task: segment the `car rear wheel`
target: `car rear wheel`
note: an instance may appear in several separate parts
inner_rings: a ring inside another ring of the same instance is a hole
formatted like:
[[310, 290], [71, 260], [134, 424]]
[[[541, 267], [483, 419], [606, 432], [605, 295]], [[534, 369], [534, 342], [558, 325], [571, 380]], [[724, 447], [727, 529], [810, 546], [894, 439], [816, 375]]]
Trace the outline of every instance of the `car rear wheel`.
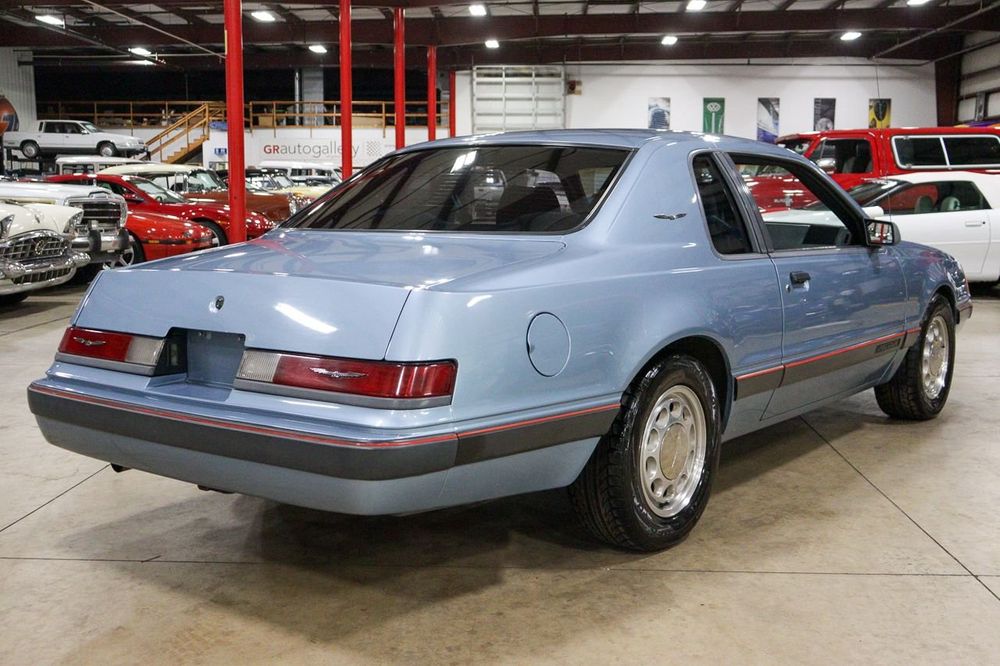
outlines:
[[570, 489], [572, 501], [584, 524], [599, 539], [622, 548], [641, 551], [655, 551], [670, 547], [683, 540], [698, 521], [707, 503], [719, 461], [721, 418], [716, 391], [707, 371], [699, 361], [687, 355], [675, 354], [654, 365], [626, 393], [622, 409], [610, 432], [602, 438], [590, 461]]
[[40, 149], [38, 144], [33, 141], [26, 141], [21, 144], [20, 150], [26, 159], [36, 159], [40, 154]]
[[118, 152], [116, 148], [113, 143], [109, 142], [101, 142], [97, 147], [98, 154], [104, 157], [109, 157], [116, 156]]
[[228, 245], [228, 239], [225, 230], [218, 224], [209, 220], [198, 219], [192, 221], [210, 230], [217, 240], [219, 246]]
[[879, 406], [889, 417], [911, 420], [926, 420], [935, 417], [943, 408], [949, 396], [954, 365], [955, 345], [954, 315], [950, 303], [939, 293], [931, 301], [916, 343], [907, 352], [902, 364], [889, 382], [875, 387], [875, 394]]

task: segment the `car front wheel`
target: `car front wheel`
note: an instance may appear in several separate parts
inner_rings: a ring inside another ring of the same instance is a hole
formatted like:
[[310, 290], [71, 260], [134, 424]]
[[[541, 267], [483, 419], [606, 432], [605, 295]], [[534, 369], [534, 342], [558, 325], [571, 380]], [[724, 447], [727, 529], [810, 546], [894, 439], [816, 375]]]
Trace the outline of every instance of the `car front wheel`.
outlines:
[[911, 420], [925, 420], [933, 418], [943, 409], [949, 395], [954, 367], [955, 345], [955, 328], [953, 312], [950, 303], [939, 293], [932, 300], [929, 306], [916, 343], [907, 352], [901, 365], [889, 382], [875, 387], [875, 393], [878, 404], [884, 413], [893, 418]]
[[103, 142], [98, 145], [97, 149], [99, 154], [104, 157], [109, 157], [116, 156], [118, 151], [117, 150], [113, 143], [107, 142]]
[[36, 159], [40, 154], [40, 149], [37, 143], [30, 141], [26, 141], [21, 146], [21, 152], [26, 159]]
[[674, 354], [654, 365], [626, 393], [622, 409], [610, 432], [602, 438], [593, 456], [570, 490], [573, 503], [584, 524], [597, 538], [622, 548], [641, 551], [663, 550], [683, 540], [698, 521], [707, 504], [719, 461], [721, 419], [717, 395], [707, 370], [699, 361], [687, 355]]

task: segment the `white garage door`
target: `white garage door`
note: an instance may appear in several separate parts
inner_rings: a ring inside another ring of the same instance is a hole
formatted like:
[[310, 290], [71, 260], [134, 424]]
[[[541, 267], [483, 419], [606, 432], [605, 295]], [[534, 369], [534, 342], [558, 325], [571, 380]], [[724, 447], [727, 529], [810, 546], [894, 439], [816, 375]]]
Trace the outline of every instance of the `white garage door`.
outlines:
[[513, 130], [556, 129], [565, 127], [565, 69], [559, 66], [516, 67], [510, 66], [491, 66], [473, 68], [472, 84], [473, 133], [478, 133]]

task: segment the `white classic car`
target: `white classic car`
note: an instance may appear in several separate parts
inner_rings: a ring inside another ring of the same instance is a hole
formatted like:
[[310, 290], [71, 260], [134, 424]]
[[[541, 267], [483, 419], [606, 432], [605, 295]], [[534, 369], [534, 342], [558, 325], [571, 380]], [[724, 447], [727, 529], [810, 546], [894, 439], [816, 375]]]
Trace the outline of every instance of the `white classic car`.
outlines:
[[897, 175], [885, 179], [871, 180], [851, 188], [848, 193], [875, 218], [890, 220], [898, 225], [903, 239], [928, 245], [947, 252], [960, 261], [969, 282], [1000, 282], [1000, 174], [965, 171], [934, 171]]
[[72, 249], [89, 254], [92, 264], [116, 263], [125, 249], [130, 246], [130, 239], [124, 227], [128, 211], [124, 198], [99, 187], [60, 184], [44, 182], [0, 182], [0, 202], [19, 204], [50, 204], [72, 207], [83, 213], [71, 223], [67, 222], [60, 231], [68, 240]]
[[31, 129], [23, 131], [8, 131], [3, 136], [3, 148], [18, 150], [26, 159], [35, 159], [47, 155], [70, 154], [97, 154], [105, 157], [120, 155], [128, 156], [149, 153], [144, 141], [134, 136], [104, 132], [89, 122], [74, 120], [41, 120], [35, 122]]
[[83, 212], [73, 207], [43, 204], [27, 204], [23, 206], [0, 203], [0, 306], [8, 306], [24, 300], [31, 291], [61, 284], [71, 279], [78, 268], [89, 264], [89, 255], [73, 250], [61, 231], [76, 224], [83, 216]]

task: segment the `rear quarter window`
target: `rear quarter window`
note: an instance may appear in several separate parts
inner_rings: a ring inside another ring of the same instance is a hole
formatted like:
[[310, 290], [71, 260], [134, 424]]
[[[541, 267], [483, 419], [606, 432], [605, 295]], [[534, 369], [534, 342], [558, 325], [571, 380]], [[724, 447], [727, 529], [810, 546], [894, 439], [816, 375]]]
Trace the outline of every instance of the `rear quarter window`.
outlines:
[[945, 137], [944, 142], [950, 164], [954, 166], [1000, 166], [1000, 137], [992, 136], [957, 136], [953, 137]]

